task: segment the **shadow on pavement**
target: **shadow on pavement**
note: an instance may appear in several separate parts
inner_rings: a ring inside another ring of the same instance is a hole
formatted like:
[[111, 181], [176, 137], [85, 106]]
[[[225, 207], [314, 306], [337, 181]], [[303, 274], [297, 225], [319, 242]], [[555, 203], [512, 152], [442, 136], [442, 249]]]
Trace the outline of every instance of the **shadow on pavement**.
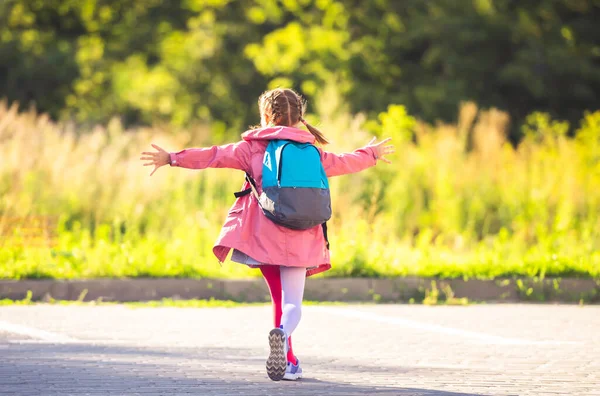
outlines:
[[[403, 376], [417, 376], [424, 383], [439, 376], [454, 378], [458, 375], [468, 375], [469, 370], [431, 367], [382, 367], [332, 362], [316, 357], [308, 357], [303, 361], [308, 363], [304, 369], [307, 377], [297, 382], [273, 382], [268, 379], [264, 370], [263, 349], [143, 347], [78, 344], [12, 344], [0, 349], [0, 395], [82, 395], [86, 394], [103, 395], [181, 395], [185, 394], [208, 395], [410, 395], [440, 396], [477, 395], [472, 393], [462, 393], [425, 389], [400, 387], [394, 384], [394, 378], [399, 379]], [[308, 371], [319, 379], [311, 378]]]

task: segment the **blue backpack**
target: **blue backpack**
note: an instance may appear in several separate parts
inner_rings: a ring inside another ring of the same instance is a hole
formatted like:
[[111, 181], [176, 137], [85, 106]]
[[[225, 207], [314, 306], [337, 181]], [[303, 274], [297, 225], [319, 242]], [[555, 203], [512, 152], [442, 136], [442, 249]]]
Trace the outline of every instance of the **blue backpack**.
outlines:
[[322, 224], [326, 238], [326, 221], [330, 219], [332, 212], [329, 186], [326, 174], [321, 162], [320, 152], [314, 145], [287, 140], [271, 140], [268, 145], [263, 160], [262, 183], [262, 192], [259, 196], [254, 179], [246, 172], [246, 178], [251, 186], [248, 190], [235, 193], [236, 198], [253, 192], [264, 214], [275, 223], [292, 229], [303, 230]]

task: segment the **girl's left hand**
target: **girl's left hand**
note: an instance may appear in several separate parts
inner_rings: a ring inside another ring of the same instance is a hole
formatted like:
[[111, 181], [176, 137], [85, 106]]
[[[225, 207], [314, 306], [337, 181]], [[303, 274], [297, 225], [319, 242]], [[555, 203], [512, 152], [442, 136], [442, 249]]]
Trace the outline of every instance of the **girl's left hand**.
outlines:
[[143, 165], [146, 166], [150, 166], [154, 165], [155, 167], [150, 176], [152, 176], [156, 171], [159, 168], [170, 163], [170, 154], [166, 151], [160, 147], [154, 144], [151, 145], [158, 151], [156, 152], [143, 152], [140, 160], [145, 161], [151, 161]]
[[395, 153], [395, 147], [392, 145], [383, 146], [392, 139], [388, 138], [376, 144], [376, 137], [373, 138], [369, 143], [367, 147], [371, 147], [375, 152], [377, 159], [381, 160], [391, 165], [391, 161], [384, 157], [386, 155]]

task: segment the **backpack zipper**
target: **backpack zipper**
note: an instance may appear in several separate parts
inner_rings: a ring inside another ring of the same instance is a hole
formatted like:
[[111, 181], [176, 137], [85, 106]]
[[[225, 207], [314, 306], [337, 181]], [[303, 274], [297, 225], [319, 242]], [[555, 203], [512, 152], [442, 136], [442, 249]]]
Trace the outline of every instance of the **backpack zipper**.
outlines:
[[281, 180], [282, 167], [283, 159], [283, 151], [286, 147], [288, 145], [292, 143], [290, 141], [282, 146], [280, 153], [279, 165], [278, 170], [277, 181], [278, 187], [282, 187], [280, 186]]

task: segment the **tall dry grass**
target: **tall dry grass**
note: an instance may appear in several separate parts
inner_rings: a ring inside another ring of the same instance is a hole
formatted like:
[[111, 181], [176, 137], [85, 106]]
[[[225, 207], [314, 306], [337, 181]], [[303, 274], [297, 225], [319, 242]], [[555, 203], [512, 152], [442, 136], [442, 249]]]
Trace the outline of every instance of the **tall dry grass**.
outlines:
[[[600, 223], [597, 216], [600, 203], [600, 112], [586, 115], [580, 126], [571, 127], [572, 138], [566, 135], [570, 127], [543, 114], [533, 114], [523, 127], [526, 137], [515, 149], [507, 140], [508, 116], [498, 111], [479, 111], [474, 104], [463, 104], [457, 125], [425, 125], [408, 116], [402, 106], [392, 106], [376, 120], [367, 120], [361, 115], [352, 115], [334, 92], [326, 91], [317, 106], [316, 115], [312, 117], [335, 143], [327, 149], [338, 152], [351, 150], [367, 143], [371, 134], [393, 137], [397, 150], [391, 166], [383, 164], [362, 173], [333, 179], [334, 215], [330, 225], [334, 268], [329, 275], [370, 276], [395, 276], [400, 275], [490, 277], [518, 275], [600, 276]], [[237, 264], [218, 265], [210, 250], [233, 198], [232, 193], [242, 185], [242, 172], [223, 170], [198, 171], [164, 168], [151, 177], [137, 158], [153, 142], [173, 151], [187, 147], [213, 144], [208, 126], [185, 131], [172, 131], [162, 127], [124, 130], [116, 119], [105, 127], [83, 130], [64, 124], [58, 124], [35, 112], [18, 113], [16, 107], [1, 103], [0, 114], [0, 278], [53, 277], [57, 278], [143, 276], [243, 277], [257, 274]]]

